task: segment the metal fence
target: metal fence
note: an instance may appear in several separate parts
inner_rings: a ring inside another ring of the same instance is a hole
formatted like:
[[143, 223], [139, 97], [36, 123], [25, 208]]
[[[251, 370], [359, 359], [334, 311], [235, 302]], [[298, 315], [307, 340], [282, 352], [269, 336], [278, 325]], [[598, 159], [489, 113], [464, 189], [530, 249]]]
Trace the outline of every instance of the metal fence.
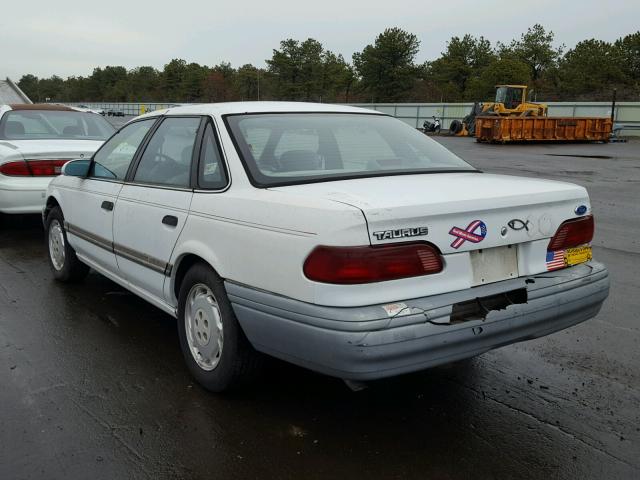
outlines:
[[[385, 103], [361, 103], [349, 105], [377, 110], [395, 116], [413, 127], [421, 127], [425, 119], [431, 119], [432, 115], [440, 118], [444, 129], [448, 128], [452, 120], [461, 119], [471, 111], [473, 103], [399, 103], [395, 104]], [[611, 102], [549, 102], [549, 116], [590, 117], [611, 117]], [[618, 102], [615, 107], [614, 122], [614, 127], [621, 127], [620, 134], [640, 136], [640, 102]], [[99, 108], [109, 112], [120, 112], [126, 115], [138, 115], [142, 113], [185, 104], [171, 103], [149, 103], [145, 102], [129, 103], [111, 103], [80, 102], [68, 104], [77, 106], [82, 105], [92, 108]]]
[[[376, 104], [369, 103], [365, 104], [351, 104], [351, 105], [380, 111], [394, 116], [414, 127], [421, 127], [425, 120], [432, 120], [432, 115], [440, 118], [444, 129], [448, 129], [452, 120], [461, 119], [472, 111], [473, 103], [408, 103], [388, 104], [384, 103]], [[578, 117], [611, 117], [611, 102], [549, 102], [549, 116]], [[615, 107], [614, 118], [614, 128], [620, 127], [620, 135], [633, 135], [640, 136], [640, 102], [618, 102]]]

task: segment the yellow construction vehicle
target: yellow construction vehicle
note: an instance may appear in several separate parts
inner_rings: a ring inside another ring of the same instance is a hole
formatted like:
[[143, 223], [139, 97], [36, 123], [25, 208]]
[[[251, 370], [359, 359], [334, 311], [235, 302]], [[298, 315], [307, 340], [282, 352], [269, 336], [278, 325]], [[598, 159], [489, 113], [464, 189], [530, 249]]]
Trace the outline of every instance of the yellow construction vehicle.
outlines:
[[495, 102], [475, 103], [470, 114], [461, 121], [455, 120], [451, 122], [450, 133], [459, 136], [475, 136], [477, 141], [506, 143], [512, 141], [608, 141], [611, 132], [612, 122], [609, 118], [589, 117], [548, 117], [548, 105], [528, 101], [528, 87], [524, 85], [496, 85]]
[[497, 85], [496, 88], [495, 102], [489, 102], [483, 103], [482, 114], [484, 115], [492, 113], [503, 116], [547, 116], [548, 106], [545, 104], [532, 103], [528, 101], [528, 87], [525, 85]]
[[532, 103], [528, 101], [528, 87], [525, 85], [496, 85], [496, 90], [495, 101], [491, 102], [475, 103], [470, 114], [465, 117], [462, 121], [456, 120], [452, 121], [450, 128], [450, 133], [459, 136], [473, 136], [475, 132], [475, 118], [478, 116], [488, 115], [511, 116], [533, 116], [537, 117], [546, 116], [548, 111], [548, 106], [544, 104]]

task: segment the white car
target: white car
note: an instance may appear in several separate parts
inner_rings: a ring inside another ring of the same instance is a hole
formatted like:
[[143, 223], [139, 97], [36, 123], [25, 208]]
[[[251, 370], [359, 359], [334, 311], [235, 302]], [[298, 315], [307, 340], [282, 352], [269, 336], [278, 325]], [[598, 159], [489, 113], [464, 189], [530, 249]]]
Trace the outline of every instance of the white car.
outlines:
[[333, 376], [356, 382], [396, 375], [477, 355], [490, 349], [554, 332], [596, 316], [609, 291], [607, 268], [592, 260], [591, 246], [594, 224], [586, 189], [567, 183], [482, 173], [418, 131], [392, 117], [367, 110], [337, 105], [263, 102], [184, 106], [139, 117], [125, 125], [89, 160], [70, 161], [49, 187], [44, 215], [51, 268], [57, 280], [80, 280], [91, 267], [178, 319], [180, 343], [190, 371], [205, 388], [220, 391], [246, 380], [257, 370], [261, 352]]
[[106, 112], [105, 110], [99, 107], [90, 107], [86, 105], [82, 104], [78, 105], [76, 105], [71, 108], [73, 108], [85, 112], [98, 114], [103, 116], [107, 113]]
[[61, 105], [42, 104], [0, 105], [0, 213], [41, 213], [45, 203], [45, 193], [50, 180], [59, 174], [64, 163], [72, 159], [89, 158], [115, 130], [108, 122], [98, 115], [78, 111]]

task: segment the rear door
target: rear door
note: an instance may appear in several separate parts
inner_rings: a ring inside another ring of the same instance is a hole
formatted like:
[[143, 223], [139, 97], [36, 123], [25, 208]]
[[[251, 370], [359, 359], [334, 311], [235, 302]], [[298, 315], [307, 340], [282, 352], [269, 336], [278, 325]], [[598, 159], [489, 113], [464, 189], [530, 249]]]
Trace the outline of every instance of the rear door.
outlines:
[[193, 167], [201, 135], [201, 116], [170, 117], [163, 119], [149, 140], [119, 195], [115, 211], [114, 224], [114, 247], [121, 275], [135, 287], [139, 288], [159, 299], [163, 298], [162, 292], [165, 276], [170, 274], [169, 260], [177, 239], [185, 224], [193, 195]]
[[95, 154], [88, 178], [71, 178], [64, 190], [64, 212], [67, 232], [70, 237], [70, 241], [79, 255], [112, 272], [117, 272], [117, 265], [113, 249], [113, 213], [118, 195], [123, 185], [126, 175], [138, 149], [156, 121], [155, 118], [131, 123], [123, 128], [104, 144], [102, 148]]

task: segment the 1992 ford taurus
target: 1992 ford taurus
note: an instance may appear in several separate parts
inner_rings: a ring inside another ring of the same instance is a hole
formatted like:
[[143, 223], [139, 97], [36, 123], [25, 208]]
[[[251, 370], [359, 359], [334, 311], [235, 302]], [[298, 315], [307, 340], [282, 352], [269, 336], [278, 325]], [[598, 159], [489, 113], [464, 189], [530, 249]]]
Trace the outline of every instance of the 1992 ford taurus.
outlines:
[[178, 319], [179, 340], [190, 371], [205, 388], [219, 392], [247, 380], [258, 367], [261, 352], [346, 380], [368, 380], [414, 371], [477, 355], [490, 349], [554, 332], [596, 316], [609, 292], [607, 268], [592, 260], [593, 219], [586, 189], [567, 183], [482, 173], [400, 120], [373, 111], [341, 106], [292, 103], [233, 103], [173, 108], [143, 116], [125, 125], [88, 160], [71, 161], [49, 186], [44, 214], [50, 262], [55, 277], [62, 281], [79, 280], [91, 267]]

